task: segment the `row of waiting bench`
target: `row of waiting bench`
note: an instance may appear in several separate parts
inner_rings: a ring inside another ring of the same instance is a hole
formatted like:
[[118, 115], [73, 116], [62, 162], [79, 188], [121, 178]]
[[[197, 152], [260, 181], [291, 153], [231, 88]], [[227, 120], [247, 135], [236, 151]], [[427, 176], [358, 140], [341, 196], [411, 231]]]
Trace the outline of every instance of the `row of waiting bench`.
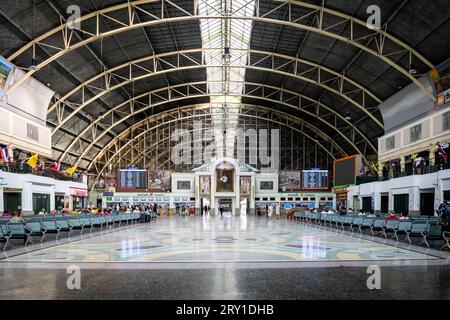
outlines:
[[421, 216], [417, 217], [412, 217], [406, 220], [386, 220], [387, 215], [376, 217], [364, 215], [352, 214], [343, 215], [311, 212], [299, 212], [294, 214], [294, 219], [296, 220], [320, 224], [320, 225], [340, 228], [344, 231], [347, 226], [352, 232], [357, 230], [362, 234], [364, 230], [369, 230], [373, 237], [377, 231], [387, 239], [388, 233], [393, 233], [392, 238], [399, 240], [399, 234], [405, 235], [405, 239], [411, 243], [411, 237], [421, 237], [422, 239], [419, 245], [423, 243], [429, 247], [428, 240], [438, 240], [443, 239], [446, 243], [443, 247], [450, 248], [449, 241], [450, 232], [446, 232], [442, 233], [440, 225], [438, 225], [436, 217]]
[[5, 242], [3, 249], [4, 251], [9, 244], [11, 239], [23, 239], [26, 245], [33, 242], [31, 237], [40, 237], [41, 244], [48, 234], [56, 234], [56, 239], [58, 239], [61, 232], [68, 232], [69, 238], [73, 230], [79, 230], [81, 235], [86, 230], [92, 232], [95, 227], [101, 230], [105, 228], [130, 224], [140, 222], [146, 222], [156, 218], [155, 212], [147, 212], [143, 213], [130, 213], [106, 216], [96, 215], [74, 215], [70, 214], [66, 215], [44, 216], [46, 217], [37, 216], [25, 217], [25, 224], [19, 223], [10, 223], [9, 220], [0, 220], [0, 241]]

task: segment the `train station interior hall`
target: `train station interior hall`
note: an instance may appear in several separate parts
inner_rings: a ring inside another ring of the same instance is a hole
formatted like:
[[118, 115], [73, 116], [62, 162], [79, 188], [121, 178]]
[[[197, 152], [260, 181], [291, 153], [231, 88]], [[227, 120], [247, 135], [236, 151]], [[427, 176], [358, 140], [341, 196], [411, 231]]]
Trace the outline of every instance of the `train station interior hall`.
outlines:
[[0, 300], [116, 300], [240, 300], [362, 299], [450, 300], [450, 65], [448, 39], [450, 8], [447, 0], [169, 0], [1, 0], [0, 13]]

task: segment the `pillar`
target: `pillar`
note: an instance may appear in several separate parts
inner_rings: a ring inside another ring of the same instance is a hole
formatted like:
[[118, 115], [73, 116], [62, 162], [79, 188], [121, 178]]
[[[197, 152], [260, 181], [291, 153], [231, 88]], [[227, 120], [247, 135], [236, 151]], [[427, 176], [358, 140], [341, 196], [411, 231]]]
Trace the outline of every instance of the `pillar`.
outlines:
[[381, 193], [377, 192], [373, 192], [372, 195], [374, 203], [374, 212], [376, 213], [380, 213], [381, 211]]
[[200, 179], [199, 175], [195, 175], [194, 187], [195, 201], [195, 208], [196, 214], [201, 214], [201, 210], [200, 205], [201, 205], [200, 192]]
[[409, 215], [412, 216], [419, 216], [420, 214], [420, 191], [419, 187], [413, 187], [409, 189]]
[[52, 186], [51, 190], [50, 199], [50, 210], [55, 210], [55, 194], [56, 186]]
[[23, 183], [22, 196], [22, 214], [25, 215], [32, 215], [34, 214], [33, 209], [33, 202], [32, 183], [30, 182], [25, 182]]
[[240, 215], [240, 176], [236, 174], [236, 170], [235, 169], [234, 188], [234, 192], [235, 196], [233, 214], [236, 215]]
[[405, 165], [406, 159], [405, 161], [405, 156], [400, 156], [400, 171], [403, 172], [405, 171]]
[[255, 205], [255, 195], [256, 185], [255, 187], [256, 182], [255, 175], [252, 175], [251, 178], [251, 192], [249, 202], [249, 213], [250, 215], [254, 215], [256, 214]]
[[0, 216], [3, 215], [4, 211], [4, 188], [2, 187], [0, 187]]
[[394, 197], [392, 191], [389, 191], [388, 196], [388, 209], [389, 211], [393, 211], [394, 209]]
[[211, 197], [211, 210], [210, 214], [212, 215], [216, 215], [216, 210], [218, 203], [217, 199], [216, 198], [216, 179], [215, 170], [213, 170], [213, 172], [211, 175], [210, 181], [211, 185], [210, 187]]
[[429, 164], [430, 166], [434, 166], [435, 164], [435, 153], [434, 153], [432, 148], [430, 149], [429, 158]]

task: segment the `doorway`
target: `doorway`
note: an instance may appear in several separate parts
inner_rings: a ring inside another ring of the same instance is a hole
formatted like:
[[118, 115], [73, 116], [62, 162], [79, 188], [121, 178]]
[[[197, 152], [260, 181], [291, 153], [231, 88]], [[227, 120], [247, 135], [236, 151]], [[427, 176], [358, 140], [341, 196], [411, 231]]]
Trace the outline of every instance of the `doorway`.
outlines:
[[223, 210], [223, 214], [226, 215], [232, 215], [233, 213], [233, 205], [232, 207], [233, 202], [231, 198], [220, 198], [218, 201], [218, 212], [220, 215], [220, 209], [222, 206]]
[[5, 192], [4, 195], [4, 212], [7, 213], [11, 213], [11, 214], [17, 211], [21, 210], [22, 203], [21, 194], [20, 192]]
[[394, 209], [395, 213], [398, 213], [409, 214], [409, 194], [396, 194], [398, 195], [394, 195]]
[[420, 193], [420, 214], [423, 215], [429, 216], [433, 216], [434, 212], [434, 200], [435, 194], [433, 193]]
[[381, 195], [381, 205], [380, 209], [381, 213], [388, 213], [389, 197], [388, 195]]
[[200, 211], [201, 215], [206, 214], [205, 210], [205, 206], [207, 207], [208, 213], [209, 211], [211, 206], [209, 198], [201, 198], [200, 201]]
[[372, 197], [362, 197], [362, 209], [365, 214], [367, 212], [372, 213]]

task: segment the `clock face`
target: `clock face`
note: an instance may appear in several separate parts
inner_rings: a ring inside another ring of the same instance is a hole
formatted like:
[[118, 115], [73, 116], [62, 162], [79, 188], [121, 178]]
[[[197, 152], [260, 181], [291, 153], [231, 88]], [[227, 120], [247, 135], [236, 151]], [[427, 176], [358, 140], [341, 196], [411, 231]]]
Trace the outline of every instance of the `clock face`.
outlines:
[[228, 177], [224, 175], [225, 176], [222, 176], [220, 180], [224, 183], [227, 183], [228, 181]]

